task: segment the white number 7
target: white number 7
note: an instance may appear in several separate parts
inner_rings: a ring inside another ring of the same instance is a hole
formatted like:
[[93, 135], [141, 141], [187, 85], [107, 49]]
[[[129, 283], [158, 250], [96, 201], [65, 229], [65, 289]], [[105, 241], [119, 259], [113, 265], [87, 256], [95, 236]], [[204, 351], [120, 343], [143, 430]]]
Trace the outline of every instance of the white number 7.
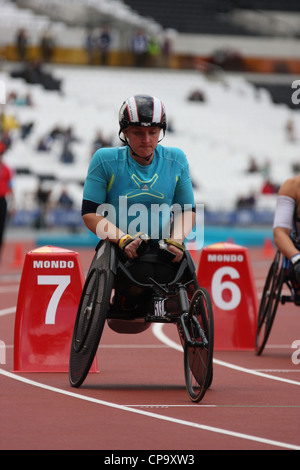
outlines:
[[53, 293], [49, 303], [47, 309], [45, 320], [45, 324], [55, 324], [55, 320], [57, 308], [60, 300], [65, 290], [71, 281], [71, 276], [53, 276], [41, 275], [37, 277], [38, 285], [57, 285], [57, 287]]

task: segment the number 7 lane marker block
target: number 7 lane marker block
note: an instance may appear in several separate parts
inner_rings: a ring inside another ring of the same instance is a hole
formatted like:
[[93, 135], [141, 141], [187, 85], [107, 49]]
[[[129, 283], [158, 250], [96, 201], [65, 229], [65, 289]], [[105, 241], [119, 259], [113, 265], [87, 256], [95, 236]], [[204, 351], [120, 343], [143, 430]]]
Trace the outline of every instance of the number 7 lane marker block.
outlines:
[[[14, 348], [14, 372], [67, 372], [69, 368], [69, 358], [74, 325], [81, 294], [85, 280], [79, 254], [71, 250], [50, 246], [45, 246], [31, 251], [26, 255], [22, 273], [18, 298], [15, 323]], [[90, 371], [97, 371], [96, 359]]]
[[211, 245], [204, 248], [201, 253], [197, 275], [200, 286], [206, 288], [210, 294], [213, 306], [214, 318], [215, 342], [215, 350], [254, 350], [258, 307], [257, 297], [251, 263], [247, 248], [227, 242], [222, 242]]

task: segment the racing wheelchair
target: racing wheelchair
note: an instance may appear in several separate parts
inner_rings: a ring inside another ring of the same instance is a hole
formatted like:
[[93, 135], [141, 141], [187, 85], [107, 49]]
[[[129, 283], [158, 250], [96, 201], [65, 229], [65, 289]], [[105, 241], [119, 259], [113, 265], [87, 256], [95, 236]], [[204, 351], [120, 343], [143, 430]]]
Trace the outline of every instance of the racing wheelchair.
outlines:
[[203, 398], [213, 379], [213, 359], [214, 327], [212, 305], [208, 292], [199, 286], [193, 261], [189, 252], [185, 249], [183, 258], [180, 263], [171, 263], [173, 256], [162, 240], [154, 248], [144, 241], [139, 246], [139, 258], [133, 261], [128, 259], [115, 244], [102, 240], [98, 245], [84, 284], [75, 322], [71, 347], [69, 365], [69, 379], [72, 387], [80, 387], [86, 378], [96, 354], [105, 324], [118, 333], [139, 333], [146, 330], [152, 323], [170, 323], [176, 325], [184, 352], [184, 369], [187, 392], [192, 402], [198, 402]]
[[[279, 304], [283, 305], [288, 302], [292, 302], [296, 305], [300, 305], [299, 287], [295, 282], [291, 273], [290, 266], [290, 260], [285, 257], [278, 251], [277, 251], [268, 273], [264, 287], [259, 309], [257, 322], [256, 341], [255, 349], [256, 355], [261, 355], [265, 347], [271, 331]], [[282, 290], [286, 287], [285, 291]]]

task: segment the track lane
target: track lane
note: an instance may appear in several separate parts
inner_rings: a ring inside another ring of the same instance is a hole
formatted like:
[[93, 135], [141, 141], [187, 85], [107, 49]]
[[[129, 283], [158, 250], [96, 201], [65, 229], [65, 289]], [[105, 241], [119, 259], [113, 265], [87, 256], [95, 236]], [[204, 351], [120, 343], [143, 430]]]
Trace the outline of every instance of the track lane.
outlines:
[[225, 436], [234, 438], [243, 439], [268, 446], [273, 446], [286, 449], [295, 450], [300, 450], [300, 446], [290, 444], [269, 439], [233, 431], [231, 430], [218, 428], [213, 426], [205, 425], [195, 422], [193, 422], [156, 413], [145, 411], [144, 410], [109, 402], [86, 396], [79, 393], [75, 393], [34, 381], [24, 377], [18, 376], [0, 369], [0, 374], [4, 376], [31, 386], [40, 388], [48, 392], [52, 392], [72, 398], [89, 402], [110, 408], [116, 409], [120, 411], [124, 411], [161, 421], [167, 421], [167, 422], [182, 426], [186, 426], [208, 432], [225, 435]]
[[[7, 364], [1, 368], [1, 400], [0, 419], [5, 425], [0, 432], [0, 448], [87, 448], [110, 449], [244, 449], [299, 448], [298, 426], [299, 420], [299, 392], [296, 384], [275, 381], [263, 376], [225, 367], [220, 362], [229, 363], [255, 371], [260, 368], [275, 368], [280, 363], [280, 370], [291, 369], [290, 352], [287, 348], [282, 356], [282, 350], [266, 350], [266, 354], [259, 358], [251, 352], [215, 352], [215, 376], [213, 386], [199, 405], [190, 404], [185, 390], [182, 353], [164, 346], [151, 331], [136, 336], [118, 335], [107, 328], [98, 352], [100, 374], [90, 374], [84, 387], [75, 391], [68, 386], [67, 374], [11, 374], [13, 350], [7, 350]], [[5, 304], [1, 303], [0, 322], [0, 331], [5, 333], [6, 345], [11, 345], [14, 320], [12, 292], [5, 295]], [[296, 315], [291, 312], [284, 330], [283, 341], [291, 337], [291, 327], [296, 320]], [[43, 388], [15, 380], [15, 375], [20, 379], [41, 383]], [[45, 419], [48, 435], [39, 423], [39, 414]], [[175, 341], [177, 332], [167, 329], [168, 336]], [[272, 343], [278, 340], [275, 321]], [[84, 430], [84, 437], [79, 435], [75, 427]], [[300, 368], [294, 367], [295, 373], [291, 382], [297, 381], [295, 375]], [[280, 422], [280, 426], [274, 426], [274, 422]], [[63, 392], [55, 392], [51, 389], [58, 389]], [[77, 396], [68, 396], [69, 392]]]

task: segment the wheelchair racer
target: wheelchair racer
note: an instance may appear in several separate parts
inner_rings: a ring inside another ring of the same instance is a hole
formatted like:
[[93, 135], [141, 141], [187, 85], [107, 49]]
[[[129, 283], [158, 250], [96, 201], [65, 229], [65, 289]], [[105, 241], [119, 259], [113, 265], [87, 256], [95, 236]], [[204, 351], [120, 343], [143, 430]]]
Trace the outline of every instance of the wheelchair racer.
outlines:
[[288, 179], [284, 182], [279, 190], [274, 220], [273, 231], [274, 241], [277, 248], [284, 256], [290, 260], [291, 264], [291, 271], [292, 277], [299, 286], [300, 284], [300, 175]]
[[[183, 257], [184, 247], [183, 242], [193, 228], [195, 221], [195, 207], [193, 189], [187, 159], [183, 151], [177, 148], [163, 146], [159, 144], [165, 134], [167, 126], [165, 107], [158, 98], [146, 95], [135, 95], [124, 101], [119, 112], [119, 138], [126, 146], [110, 148], [102, 148], [96, 151], [91, 160], [83, 190], [82, 215], [85, 225], [101, 239], [105, 239], [116, 244], [132, 260], [138, 257], [137, 250], [144, 236], [137, 233], [145, 230], [136, 230], [136, 226], [133, 222], [139, 208], [145, 208], [148, 220], [140, 220], [139, 228], [146, 226], [148, 235], [151, 240], [164, 238], [169, 250], [174, 254], [173, 263], [179, 263]], [[171, 209], [174, 204], [182, 209], [174, 214], [173, 224], [168, 220], [153, 221], [153, 216], [158, 206], [165, 205], [170, 209], [169, 218], [172, 217]], [[115, 209], [111, 218], [110, 207]], [[170, 231], [166, 235], [169, 222]]]

